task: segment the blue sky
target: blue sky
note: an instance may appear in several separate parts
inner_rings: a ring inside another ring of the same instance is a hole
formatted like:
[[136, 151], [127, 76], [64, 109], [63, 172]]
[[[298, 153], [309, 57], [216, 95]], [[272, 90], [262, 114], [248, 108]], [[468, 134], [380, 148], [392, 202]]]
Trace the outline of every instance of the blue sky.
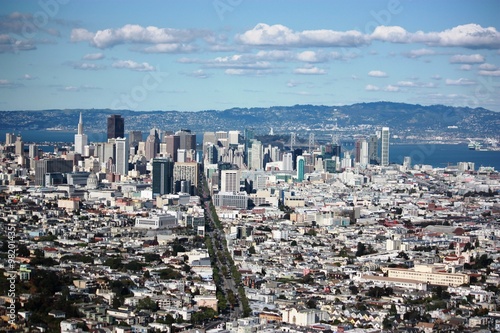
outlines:
[[362, 102], [381, 101], [479, 107], [500, 111], [500, 1], [397, 1], [331, 1], [216, 0], [200, 1], [99, 1], [41, 0], [37, 1], [4, 1], [0, 9], [0, 110], [21, 110], [95, 108], [192, 111], [243, 107], [306, 104], [339, 105]]

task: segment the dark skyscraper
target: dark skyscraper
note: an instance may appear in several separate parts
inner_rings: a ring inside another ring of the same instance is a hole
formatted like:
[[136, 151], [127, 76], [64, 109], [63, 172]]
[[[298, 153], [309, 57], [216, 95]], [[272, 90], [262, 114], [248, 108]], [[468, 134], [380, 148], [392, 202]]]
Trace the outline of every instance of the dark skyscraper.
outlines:
[[40, 186], [45, 186], [45, 175], [52, 173], [67, 173], [72, 172], [73, 168], [73, 161], [60, 158], [56, 158], [54, 159], [44, 159], [35, 161], [35, 185]]
[[192, 134], [190, 130], [186, 129], [182, 129], [174, 134], [177, 136], [179, 136], [180, 140], [179, 145], [179, 149], [194, 150], [196, 150], [196, 134]]
[[124, 119], [119, 115], [112, 115], [107, 118], [107, 137], [108, 139], [115, 138], [119, 138], [117, 137], [123, 138], [125, 137], [124, 130]]
[[173, 189], [173, 176], [174, 164], [173, 159], [169, 158], [154, 158], [153, 161], [152, 184], [153, 190], [153, 194], [160, 194], [158, 195], [168, 194], [172, 193]]

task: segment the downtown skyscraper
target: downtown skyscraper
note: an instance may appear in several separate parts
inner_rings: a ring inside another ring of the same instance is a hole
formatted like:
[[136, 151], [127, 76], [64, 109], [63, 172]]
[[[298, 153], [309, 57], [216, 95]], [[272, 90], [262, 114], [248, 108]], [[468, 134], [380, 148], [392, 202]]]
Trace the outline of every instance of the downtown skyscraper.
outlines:
[[121, 115], [112, 115], [107, 118], [107, 137], [108, 139], [119, 138], [123, 138], [125, 137], [124, 130], [124, 118], [121, 117]]
[[83, 133], [83, 126], [82, 113], [80, 112], [77, 134], [75, 134], [75, 140], [74, 145], [75, 143], [75, 150], [74, 148], [75, 153], [82, 154], [84, 154], [84, 149], [85, 147], [88, 143], [88, 139], [87, 135]]
[[389, 164], [389, 142], [390, 134], [389, 127], [383, 127], [381, 131], [381, 161], [380, 165], [383, 166], [388, 166]]

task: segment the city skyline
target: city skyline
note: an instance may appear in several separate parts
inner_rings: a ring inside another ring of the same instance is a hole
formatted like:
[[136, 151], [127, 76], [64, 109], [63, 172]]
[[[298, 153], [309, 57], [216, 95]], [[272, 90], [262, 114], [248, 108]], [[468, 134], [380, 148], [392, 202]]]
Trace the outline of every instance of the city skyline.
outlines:
[[269, 1], [198, 1], [194, 3], [149, 1], [120, 3], [51, 0], [47, 1], [7, 2], [0, 10], [0, 58], [3, 64], [0, 76], [0, 110], [23, 110], [92, 108], [196, 111], [210, 109], [221, 110], [233, 107], [250, 107], [303, 104], [332, 105], [388, 100], [396, 102], [478, 107], [500, 111], [499, 83], [500, 69], [500, 27], [496, 17], [500, 4], [494, 1], [473, 2], [469, 1], [440, 2], [420, 1], [365, 1], [349, 2], [329, 1], [301, 2]]

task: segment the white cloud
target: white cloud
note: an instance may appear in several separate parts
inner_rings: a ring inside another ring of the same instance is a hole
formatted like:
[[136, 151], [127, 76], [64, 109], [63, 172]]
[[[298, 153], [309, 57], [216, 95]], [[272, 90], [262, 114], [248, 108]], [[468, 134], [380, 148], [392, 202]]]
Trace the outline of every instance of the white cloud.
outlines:
[[148, 44], [167, 44], [184, 43], [193, 41], [197, 38], [210, 34], [206, 31], [168, 28], [160, 28], [153, 26], [144, 27], [139, 25], [128, 24], [120, 28], [100, 30], [94, 33], [82, 28], [73, 29], [71, 35], [71, 41], [76, 42], [87, 41], [95, 47], [103, 49], [112, 47], [116, 45], [129, 43]]
[[85, 60], [99, 60], [105, 58], [105, 55], [102, 53], [89, 53], [91, 54], [87, 54], [82, 58]]
[[[446, 30], [437, 34], [438, 38], [438, 45], [443, 46], [449, 46], [464, 47], [474, 49], [481, 48], [492, 49], [500, 47], [500, 33], [493, 27], [484, 28], [477, 24], [468, 24], [464, 25], [460, 25], [451, 29]], [[433, 36], [434, 32], [427, 35]]]
[[406, 56], [410, 58], [418, 58], [424, 56], [437, 54], [436, 53], [435, 51], [430, 49], [422, 48], [423, 49], [411, 50], [410, 52], [403, 54]]
[[324, 29], [318, 30], [308, 30], [296, 32], [289, 28], [280, 24], [270, 25], [263, 23], [259, 23], [254, 28], [236, 36], [236, 40], [242, 44], [258, 46], [291, 46], [302, 47], [313, 46], [320, 47], [343, 46], [357, 46], [369, 44], [369, 38], [358, 31], [337, 31]]
[[479, 54], [473, 54], [471, 55], [455, 55], [450, 58], [450, 63], [456, 63], [473, 64], [482, 63], [485, 61], [484, 56], [483, 56]]
[[188, 53], [193, 52], [197, 50], [197, 46], [188, 44], [180, 43], [173, 43], [169, 44], [167, 43], [163, 43], [161, 44], [157, 44], [143, 49], [143, 52], [148, 53]]
[[365, 90], [368, 91], [378, 91], [380, 88], [379, 87], [374, 85], [369, 84], [365, 86]]
[[93, 33], [85, 29], [81, 28], [74, 28], [76, 29], [72, 29], [70, 40], [74, 42], [86, 41], [90, 41], [93, 39], [94, 35]]
[[255, 54], [255, 57], [262, 60], [277, 61], [287, 61], [292, 60], [294, 59], [294, 55], [291, 51], [279, 50], [261, 50]]
[[92, 63], [76, 63], [72, 65], [74, 69], [87, 70], [98, 70], [103, 69], [106, 67]]
[[460, 69], [466, 71], [468, 71], [472, 69], [472, 66], [468, 64], [464, 64], [460, 66]]
[[318, 62], [318, 60], [317, 53], [313, 51], [305, 51], [297, 54], [297, 59], [304, 62]]
[[122, 68], [137, 71], [155, 71], [155, 68], [148, 63], [147, 62], [139, 63], [136, 62], [131, 60], [120, 60], [113, 63], [112, 67], [122, 69]]
[[391, 85], [385, 86], [384, 91], [392, 92], [396, 92], [401, 90], [400, 89], [398, 86]]
[[17, 39], [6, 34], [0, 34], [0, 53], [10, 52], [14, 53], [20, 51], [26, 51], [35, 50], [36, 46], [33, 39], [25, 40]]
[[484, 70], [490, 71], [492, 70], [496, 70], [497, 68], [497, 66], [492, 64], [486, 63], [482, 63], [484, 64], [478, 65], [479, 69]]
[[446, 82], [446, 85], [462, 86], [465, 85], [475, 85], [476, 83], [475, 81], [468, 79], [464, 78], [460, 78], [455, 80], [451, 79], [446, 79], [445, 84]]
[[436, 84], [431, 82], [426, 83], [426, 82], [405, 81], [404, 81], [400, 81], [395, 85], [399, 87], [412, 88], [435, 88], [436, 86]]
[[15, 88], [25, 86], [22, 84], [16, 83], [6, 79], [0, 79], [0, 88]]
[[234, 68], [229, 68], [224, 71], [225, 74], [230, 75], [239, 75], [258, 76], [265, 75], [273, 73], [271, 69], [254, 69]]
[[69, 85], [71, 86], [65, 86], [58, 89], [59, 91], [72, 92], [77, 92], [84, 91], [101, 89], [101, 88], [94, 86], [87, 85], [77, 86], [73, 86]]
[[302, 83], [295, 80], [289, 80], [287, 83], [287, 87], [295, 87], [301, 84], [302, 84]]
[[500, 76], [500, 70], [495, 70], [491, 71], [485, 70], [481, 70], [480, 72], [479, 70], [479, 75], [484, 76], [492, 76], [496, 77]]
[[38, 78], [36, 77], [31, 76], [33, 75], [28, 74], [24, 74], [22, 78], [22, 79], [27, 80], [33, 80]]
[[368, 71], [368, 75], [372, 77], [386, 77], [388, 76], [387, 73], [384, 72], [379, 70], [373, 70], [369, 72]]
[[186, 75], [197, 78], [204, 79], [210, 77], [210, 75], [204, 71], [200, 69], [201, 70], [196, 70], [192, 72], [186, 74]]
[[371, 35], [371, 39], [394, 43], [409, 43], [411, 39], [412, 34], [408, 32], [403, 28], [398, 26], [377, 26], [374, 30]]
[[433, 75], [432, 78], [432, 79], [436, 80], [440, 80], [443, 78], [441, 76], [436, 74], [437, 75]]
[[458, 26], [439, 32], [428, 32], [418, 31], [414, 33], [408, 32], [404, 28], [397, 26], [380, 26], [376, 27], [370, 37], [372, 40], [376, 40], [393, 43], [421, 43], [433, 46], [454, 47], [463, 47], [473, 49], [478, 49], [482, 48], [489, 49], [494, 49], [500, 47], [500, 33], [493, 27], [484, 28], [477, 24], [467, 24]]
[[307, 66], [309, 67], [296, 68], [293, 72], [296, 74], [307, 75], [321, 75], [326, 74], [326, 71], [323, 69], [314, 66], [312, 67]]

